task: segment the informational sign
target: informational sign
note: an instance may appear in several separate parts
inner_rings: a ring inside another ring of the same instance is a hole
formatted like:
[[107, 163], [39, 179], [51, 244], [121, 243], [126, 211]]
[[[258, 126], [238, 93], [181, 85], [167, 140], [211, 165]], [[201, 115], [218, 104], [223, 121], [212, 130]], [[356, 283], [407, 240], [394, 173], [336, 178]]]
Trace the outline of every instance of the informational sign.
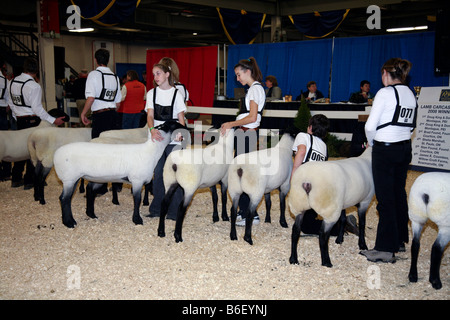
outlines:
[[420, 93], [418, 103], [417, 125], [415, 135], [412, 144], [412, 165], [426, 169], [432, 169], [422, 171], [450, 171], [450, 87], [422, 87]]

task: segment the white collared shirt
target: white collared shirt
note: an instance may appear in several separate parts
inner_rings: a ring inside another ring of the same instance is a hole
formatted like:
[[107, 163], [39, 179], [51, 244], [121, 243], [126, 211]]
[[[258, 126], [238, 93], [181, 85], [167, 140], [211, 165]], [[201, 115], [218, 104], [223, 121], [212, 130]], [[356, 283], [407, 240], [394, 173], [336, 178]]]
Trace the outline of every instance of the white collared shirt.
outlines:
[[[48, 121], [49, 123], [53, 123], [55, 120], [55, 118], [49, 115], [43, 107], [42, 104], [42, 89], [40, 85], [35, 81], [31, 75], [23, 73], [12, 81], [8, 83], [7, 101], [12, 111], [15, 118], [23, 116], [29, 116], [36, 115], [42, 120]], [[32, 79], [23, 85], [22, 93], [23, 93], [24, 104], [31, 107], [16, 106], [12, 101], [11, 93], [15, 95], [19, 95], [22, 88], [22, 83], [18, 83], [14, 81], [15, 80], [23, 82]]]
[[[85, 95], [86, 99], [90, 97], [99, 98], [103, 88], [102, 85], [102, 73], [107, 73], [114, 74], [108, 67], [97, 67], [97, 69], [90, 72], [87, 78], [86, 83]], [[91, 107], [91, 111], [97, 111], [102, 109], [111, 108], [116, 108], [116, 103], [121, 102], [122, 95], [119, 81], [117, 77], [105, 76], [105, 88], [113, 90], [117, 90], [117, 92], [114, 101], [104, 101], [97, 99], [95, 99]]]

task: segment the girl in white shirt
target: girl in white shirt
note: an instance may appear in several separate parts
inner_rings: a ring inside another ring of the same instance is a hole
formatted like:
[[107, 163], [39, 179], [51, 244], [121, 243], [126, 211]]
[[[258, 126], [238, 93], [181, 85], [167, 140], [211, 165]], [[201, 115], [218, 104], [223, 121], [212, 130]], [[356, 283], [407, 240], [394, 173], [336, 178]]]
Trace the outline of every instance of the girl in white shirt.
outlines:
[[398, 58], [392, 58], [385, 62], [381, 70], [383, 83], [385, 87], [379, 90], [375, 97], [371, 111], [365, 127], [365, 130], [369, 145], [373, 147], [372, 152], [372, 168], [379, 220], [375, 245], [374, 249], [360, 252], [370, 261], [395, 262], [395, 257], [393, 253], [404, 250], [404, 243], [408, 242], [408, 208], [405, 187], [408, 169], [412, 156], [411, 139], [412, 131], [415, 126], [417, 107], [415, 95], [405, 84], [411, 65], [409, 61]]
[[[177, 120], [180, 124], [185, 125], [185, 119], [184, 114], [186, 110], [186, 106], [183, 98], [180, 92], [175, 88], [171, 71], [168, 66], [161, 64], [154, 64], [153, 71], [155, 88], [151, 89], [147, 94], [146, 102], [147, 122], [149, 129], [149, 139], [160, 141], [164, 140], [161, 134], [155, 127], [163, 123], [168, 120]], [[153, 200], [149, 207], [150, 217], [159, 217], [163, 198], [165, 194], [163, 178], [163, 170], [166, 159], [176, 145], [181, 143], [181, 139], [177, 138], [168, 145], [155, 168], [153, 182]], [[176, 218], [178, 207], [184, 196], [181, 189], [175, 192], [168, 210], [167, 217], [169, 219], [175, 220]]]
[[[260, 69], [254, 57], [240, 60], [234, 69], [237, 79], [242, 85], [249, 87], [240, 111], [235, 121], [223, 123], [221, 127], [221, 134], [225, 135], [230, 128], [238, 127], [244, 131], [245, 135], [237, 133], [235, 137], [235, 157], [241, 153], [247, 153], [257, 149], [258, 131], [266, 98], [264, 89], [261, 83], [263, 78]], [[250, 200], [246, 194], [242, 194], [239, 201], [239, 209], [237, 225], [244, 226]], [[259, 224], [259, 216], [256, 214], [252, 224]], [[245, 136], [251, 136], [247, 140]], [[242, 139], [237, 139], [238, 136]]]

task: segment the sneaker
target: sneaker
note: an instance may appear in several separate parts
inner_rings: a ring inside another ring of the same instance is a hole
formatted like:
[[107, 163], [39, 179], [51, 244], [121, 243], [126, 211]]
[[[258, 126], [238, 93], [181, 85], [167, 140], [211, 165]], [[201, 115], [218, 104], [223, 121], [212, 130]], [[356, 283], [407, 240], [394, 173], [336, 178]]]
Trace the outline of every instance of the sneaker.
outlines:
[[[238, 226], [245, 227], [246, 221], [246, 219], [244, 219], [243, 220], [242, 215], [240, 221], [237, 220], [236, 225]], [[260, 220], [259, 216], [255, 216], [253, 220], [253, 225], [258, 225], [260, 221]]]
[[360, 251], [360, 254], [365, 256], [366, 257], [368, 261], [374, 262], [395, 263], [396, 259], [394, 253], [390, 252], [379, 251], [374, 249], [370, 250], [366, 250]]
[[11, 183], [11, 187], [13, 188], [17, 188], [23, 186], [24, 184], [23, 180], [19, 180], [21, 181], [12, 181]]

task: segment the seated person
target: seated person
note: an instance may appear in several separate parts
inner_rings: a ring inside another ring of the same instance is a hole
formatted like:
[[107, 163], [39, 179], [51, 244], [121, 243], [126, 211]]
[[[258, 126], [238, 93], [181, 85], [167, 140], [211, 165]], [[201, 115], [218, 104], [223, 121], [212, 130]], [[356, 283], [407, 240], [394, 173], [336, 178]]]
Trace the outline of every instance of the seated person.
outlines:
[[265, 89], [266, 97], [266, 101], [277, 100], [283, 99], [282, 98], [282, 93], [281, 89], [278, 85], [277, 80], [275, 76], [270, 75], [265, 78], [265, 83], [267, 88]]
[[305, 92], [302, 91], [301, 95], [300, 95], [295, 99], [298, 101], [300, 101], [302, 96], [306, 99], [307, 102], [312, 102], [319, 99], [324, 98], [324, 95], [318, 89], [317, 91], [317, 86], [315, 81], [309, 81], [307, 84], [307, 89], [309, 89]]
[[373, 95], [370, 91], [370, 82], [366, 80], [362, 80], [360, 84], [360, 91], [352, 93], [352, 94], [349, 99], [350, 102], [355, 103], [367, 103], [369, 99], [373, 99]]

